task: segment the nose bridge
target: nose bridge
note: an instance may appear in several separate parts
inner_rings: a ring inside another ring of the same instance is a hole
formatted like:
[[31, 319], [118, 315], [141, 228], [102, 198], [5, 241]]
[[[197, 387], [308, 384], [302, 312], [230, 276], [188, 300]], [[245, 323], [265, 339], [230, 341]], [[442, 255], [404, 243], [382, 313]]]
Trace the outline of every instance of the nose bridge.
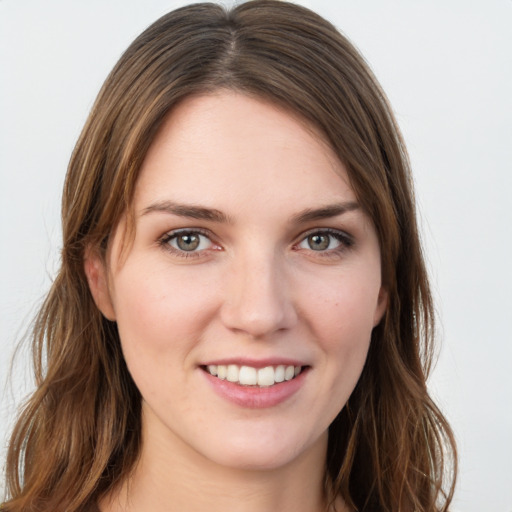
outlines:
[[225, 325], [231, 329], [244, 332], [254, 338], [261, 338], [279, 330], [290, 328], [296, 319], [284, 262], [272, 249], [262, 251], [260, 246], [260, 250], [247, 250], [235, 257], [230, 272], [222, 314]]

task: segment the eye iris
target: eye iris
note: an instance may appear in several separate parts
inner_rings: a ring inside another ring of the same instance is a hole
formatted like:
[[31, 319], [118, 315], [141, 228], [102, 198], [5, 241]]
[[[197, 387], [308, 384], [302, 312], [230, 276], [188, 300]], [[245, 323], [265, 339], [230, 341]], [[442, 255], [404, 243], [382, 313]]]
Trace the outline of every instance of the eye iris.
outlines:
[[324, 250], [329, 247], [330, 239], [329, 235], [321, 234], [315, 234], [308, 237], [308, 244], [311, 249], [317, 251]]
[[177, 245], [181, 250], [186, 251], [191, 251], [195, 250], [199, 246], [200, 240], [199, 236], [194, 234], [183, 234], [177, 237]]

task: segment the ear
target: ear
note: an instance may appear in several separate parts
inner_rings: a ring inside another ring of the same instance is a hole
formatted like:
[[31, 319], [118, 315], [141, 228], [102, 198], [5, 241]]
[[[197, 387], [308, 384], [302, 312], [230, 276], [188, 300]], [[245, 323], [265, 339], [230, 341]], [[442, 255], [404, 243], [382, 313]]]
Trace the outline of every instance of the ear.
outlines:
[[380, 322], [386, 311], [388, 304], [388, 293], [386, 289], [381, 285], [378, 296], [376, 309], [374, 314], [374, 318], [373, 327], [376, 327]]
[[108, 274], [105, 262], [98, 252], [90, 247], [85, 251], [84, 264], [84, 268], [90, 290], [96, 305], [101, 312], [108, 320], [115, 321], [116, 317], [112, 301], [108, 283]]

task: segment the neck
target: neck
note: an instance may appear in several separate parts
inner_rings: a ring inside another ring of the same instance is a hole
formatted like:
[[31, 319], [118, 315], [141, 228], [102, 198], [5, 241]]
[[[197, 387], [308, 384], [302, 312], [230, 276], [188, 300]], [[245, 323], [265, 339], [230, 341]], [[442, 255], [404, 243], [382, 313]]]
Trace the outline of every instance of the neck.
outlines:
[[101, 512], [181, 512], [185, 510], [189, 512], [219, 512], [229, 510], [240, 512], [322, 512], [330, 511], [343, 512], [347, 511], [340, 499], [334, 508], [328, 507], [324, 491], [324, 475], [327, 441], [327, 434], [318, 440], [313, 446], [287, 465], [277, 468], [251, 469], [226, 467], [209, 460], [177, 438], [169, 439], [168, 434], [163, 437], [152, 431], [150, 436], [143, 430], [143, 439], [140, 459], [130, 477], [114, 492], [103, 499], [100, 505]]

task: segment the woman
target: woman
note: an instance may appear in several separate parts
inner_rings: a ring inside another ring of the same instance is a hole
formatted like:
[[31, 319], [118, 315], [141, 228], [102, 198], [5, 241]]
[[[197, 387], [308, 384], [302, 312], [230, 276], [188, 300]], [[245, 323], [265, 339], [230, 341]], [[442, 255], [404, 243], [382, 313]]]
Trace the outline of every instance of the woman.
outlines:
[[7, 511], [172, 511], [176, 510], [413, 511], [446, 511], [452, 497], [455, 447], [449, 426], [427, 393], [425, 382], [432, 354], [433, 308], [416, 226], [412, 189], [404, 145], [384, 95], [356, 49], [327, 22], [304, 8], [283, 2], [256, 0], [227, 11], [213, 4], [198, 4], [173, 11], [153, 24], [130, 46], [105, 82], [72, 156], [64, 189], [62, 267], [36, 322], [34, 337], [37, 389], [21, 413], [10, 443], [7, 465], [9, 499], [2, 508]]

